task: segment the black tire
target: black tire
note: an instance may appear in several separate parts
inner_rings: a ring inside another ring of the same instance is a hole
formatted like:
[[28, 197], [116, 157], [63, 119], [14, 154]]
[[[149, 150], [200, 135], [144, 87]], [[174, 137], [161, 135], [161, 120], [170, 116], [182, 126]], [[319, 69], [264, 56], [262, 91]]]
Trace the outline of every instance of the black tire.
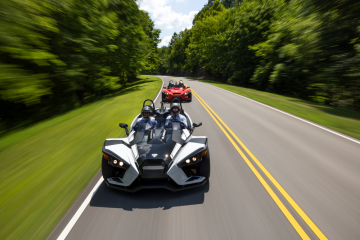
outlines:
[[191, 102], [192, 100], [192, 94], [190, 92], [189, 96], [190, 95], [189, 97], [191, 99], [187, 101]]
[[103, 156], [102, 159], [102, 174], [105, 181], [108, 177], [109, 178], [113, 177], [113, 170], [114, 168], [108, 164], [108, 162]]
[[206, 155], [205, 155], [199, 165], [200, 169], [200, 175], [206, 177], [204, 178], [209, 179], [210, 175], [210, 158], [209, 147], [208, 149]]

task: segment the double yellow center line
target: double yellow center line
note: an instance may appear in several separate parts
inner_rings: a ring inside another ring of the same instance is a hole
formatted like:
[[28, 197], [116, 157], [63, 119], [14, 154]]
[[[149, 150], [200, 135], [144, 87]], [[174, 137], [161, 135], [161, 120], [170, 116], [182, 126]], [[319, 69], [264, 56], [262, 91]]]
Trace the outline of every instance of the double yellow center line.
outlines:
[[[212, 109], [208, 106], [204, 100], [199, 97], [192, 88], [192, 93], [213, 119], [229, 140], [252, 171], [278, 206], [285, 216], [295, 229], [302, 239], [310, 239], [309, 237], [303, 229], [289, 211], [281, 201], [265, 180], [244, 153], [239, 147], [233, 139], [234, 138], [237, 142], [246, 152], [260, 169], [290, 204], [299, 215], [317, 236], [321, 240], [327, 240], [326, 236], [319, 229], [297, 204], [258, 160], [242, 142]], [[224, 126], [226, 129], [225, 131]]]

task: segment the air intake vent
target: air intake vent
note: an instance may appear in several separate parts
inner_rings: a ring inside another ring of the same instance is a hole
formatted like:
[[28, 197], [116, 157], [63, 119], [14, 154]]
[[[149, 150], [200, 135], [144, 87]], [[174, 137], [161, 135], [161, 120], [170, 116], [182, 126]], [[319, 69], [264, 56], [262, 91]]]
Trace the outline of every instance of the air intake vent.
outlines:
[[144, 161], [142, 165], [143, 167], [146, 166], [158, 166], [160, 165], [164, 167], [166, 166], [164, 161], [161, 159], [148, 159]]
[[114, 185], [123, 186], [125, 184], [122, 180], [121, 178], [117, 177], [114, 177], [106, 179], [109, 181], [107, 182]]
[[123, 182], [120, 178], [116, 177], [111, 178], [112, 181], [120, 183], [124, 183]]
[[201, 178], [197, 176], [193, 176], [189, 178], [186, 182], [189, 182], [194, 181], [199, 179]]

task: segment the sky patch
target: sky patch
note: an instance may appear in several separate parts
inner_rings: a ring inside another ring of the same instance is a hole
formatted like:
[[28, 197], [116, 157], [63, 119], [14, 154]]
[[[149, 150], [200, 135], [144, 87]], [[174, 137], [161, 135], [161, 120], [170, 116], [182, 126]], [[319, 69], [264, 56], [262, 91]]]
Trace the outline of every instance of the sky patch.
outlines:
[[206, 0], [141, 0], [140, 3], [140, 9], [147, 11], [150, 15], [155, 23], [155, 27], [161, 29], [160, 37], [162, 40], [158, 47], [167, 46], [174, 32], [178, 33], [186, 28], [189, 29], [192, 27], [192, 22], [195, 15], [208, 1]]

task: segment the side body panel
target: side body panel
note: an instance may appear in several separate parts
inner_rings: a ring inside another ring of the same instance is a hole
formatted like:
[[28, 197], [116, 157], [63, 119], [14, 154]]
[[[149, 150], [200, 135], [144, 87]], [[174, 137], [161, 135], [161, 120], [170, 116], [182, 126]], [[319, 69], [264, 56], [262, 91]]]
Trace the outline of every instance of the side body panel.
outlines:
[[106, 141], [114, 141], [115, 143], [119, 141], [123, 141], [124, 143], [115, 144], [111, 145], [106, 145], [104, 146], [104, 150], [114, 157], [119, 158], [117, 159], [122, 160], [129, 164], [130, 166], [126, 171], [124, 176], [121, 180], [124, 182], [122, 183], [117, 183], [118, 185], [127, 186], [128, 186], [138, 177], [139, 173], [135, 163], [136, 159], [136, 154], [138, 155], [136, 146], [135, 144], [136, 153], [133, 149], [133, 147], [130, 147], [129, 144], [128, 138], [114, 138], [110, 139], [106, 139]]
[[182, 169], [177, 166], [178, 163], [183, 160], [191, 157], [198, 153], [203, 151], [207, 149], [207, 137], [203, 136], [196, 137], [192, 136], [186, 141], [187, 143], [181, 148], [177, 152], [173, 158], [173, 163], [167, 173], [171, 178], [173, 180], [179, 185], [185, 185], [203, 181], [204, 179], [205, 178], [200, 178], [196, 181], [189, 182], [185, 182], [189, 179], [183, 171]]
[[189, 115], [184, 111], [184, 113], [189, 121], [188, 123], [188, 127], [189, 126], [192, 131], [193, 129], [193, 124], [192, 126], [193, 123]]

